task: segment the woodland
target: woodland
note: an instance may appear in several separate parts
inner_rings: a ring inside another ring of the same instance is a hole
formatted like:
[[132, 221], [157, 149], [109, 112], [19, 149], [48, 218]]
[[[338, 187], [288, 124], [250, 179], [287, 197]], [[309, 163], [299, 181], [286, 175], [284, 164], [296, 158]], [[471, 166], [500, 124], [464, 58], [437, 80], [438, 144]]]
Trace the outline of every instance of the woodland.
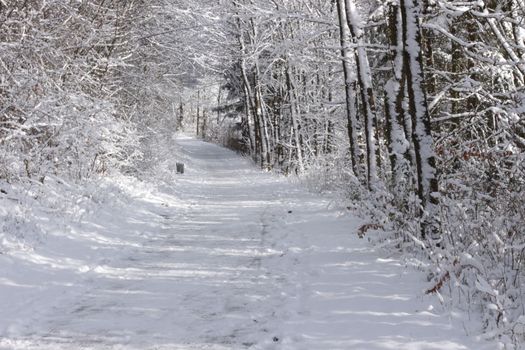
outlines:
[[521, 344], [525, 333], [525, 0], [145, 0], [0, 0], [0, 192], [8, 196], [11, 186], [45, 186], [49, 178], [60, 178], [78, 184], [116, 172], [138, 176], [154, 162], [154, 149], [178, 129], [232, 149], [252, 159], [262, 170], [301, 178], [314, 190], [330, 194], [350, 210], [359, 212], [370, 222], [353, 233], [410, 256], [424, 256], [429, 285], [425, 293], [434, 295], [445, 304], [471, 312], [480, 318], [486, 337], [508, 344]]

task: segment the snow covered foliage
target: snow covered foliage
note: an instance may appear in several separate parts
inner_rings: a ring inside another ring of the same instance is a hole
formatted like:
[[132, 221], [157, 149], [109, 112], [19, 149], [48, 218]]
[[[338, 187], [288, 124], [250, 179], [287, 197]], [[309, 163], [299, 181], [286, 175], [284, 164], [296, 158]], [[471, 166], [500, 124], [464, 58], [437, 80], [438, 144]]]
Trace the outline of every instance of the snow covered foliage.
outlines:
[[[487, 336], [498, 339], [509, 348], [524, 341], [523, 312], [525, 225], [525, 92], [525, 6], [522, 0], [482, 1], [433, 0], [335, 0], [222, 0], [82, 1], [0, 1], [0, 190], [9, 194], [22, 182], [28, 187], [52, 181], [69, 183], [118, 170], [141, 177], [153, 168], [170, 183], [170, 167], [162, 158], [169, 157], [172, 132], [180, 128], [248, 155], [263, 169], [303, 175], [313, 187], [346, 199], [348, 208], [360, 209], [372, 219], [371, 227], [383, 227], [392, 235], [380, 238], [405, 251], [431, 259], [429, 292], [481, 313]], [[20, 223], [23, 213], [7, 213], [4, 229], [36, 222]]]
[[118, 101], [112, 97], [117, 87], [115, 68], [125, 65], [122, 50], [115, 50], [122, 38], [118, 33], [120, 16], [126, 15], [128, 10], [125, 6], [103, 7], [95, 2], [73, 4], [66, 2], [16, 1], [4, 6], [0, 13], [2, 24], [0, 35], [1, 64], [0, 96], [1, 100], [0, 149], [0, 177], [9, 181], [29, 177], [43, 182], [47, 174], [64, 174], [77, 178], [83, 178], [91, 174], [104, 172], [116, 162], [125, 162], [129, 160], [134, 137], [133, 126], [118, 117]]
[[[50, 174], [80, 179], [124, 167], [130, 168], [141, 157], [139, 144], [142, 132], [149, 127], [163, 125], [173, 129], [176, 123], [173, 108], [177, 87], [175, 83], [192, 76], [193, 72], [180, 73], [177, 65], [184, 61], [184, 51], [177, 56], [166, 54], [173, 48], [169, 37], [157, 35], [165, 29], [160, 25], [181, 26], [185, 20], [180, 17], [173, 17], [174, 8], [158, 1], [147, 4], [136, 2], [108, 2], [95, 0], [81, 2], [28, 0], [0, 2], [0, 19], [2, 26], [0, 33], [0, 145], [0, 178], [9, 181], [27, 178], [43, 181]], [[165, 118], [168, 113], [174, 118]]]

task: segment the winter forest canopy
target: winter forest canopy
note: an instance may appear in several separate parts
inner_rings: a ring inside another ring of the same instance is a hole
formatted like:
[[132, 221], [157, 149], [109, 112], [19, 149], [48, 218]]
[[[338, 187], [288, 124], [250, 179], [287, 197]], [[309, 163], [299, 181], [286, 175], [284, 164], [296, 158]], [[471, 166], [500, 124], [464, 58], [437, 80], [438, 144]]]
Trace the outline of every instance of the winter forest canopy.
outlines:
[[431, 262], [432, 287], [426, 292], [453, 300], [466, 300], [483, 314], [483, 324], [492, 335], [517, 343], [523, 338], [525, 231], [525, 0], [458, 1], [454, 0], [148, 0], [111, 1], [103, 0], [0, 0], [0, 190], [5, 194], [10, 183], [45, 185], [48, 177], [58, 177], [78, 182], [117, 171], [137, 176], [154, 161], [155, 149], [178, 129], [196, 133], [198, 137], [227, 146], [252, 158], [263, 169], [302, 177], [317, 190], [333, 193], [369, 217], [371, 224], [361, 230], [384, 227], [383, 241], [407, 252], [424, 252]]

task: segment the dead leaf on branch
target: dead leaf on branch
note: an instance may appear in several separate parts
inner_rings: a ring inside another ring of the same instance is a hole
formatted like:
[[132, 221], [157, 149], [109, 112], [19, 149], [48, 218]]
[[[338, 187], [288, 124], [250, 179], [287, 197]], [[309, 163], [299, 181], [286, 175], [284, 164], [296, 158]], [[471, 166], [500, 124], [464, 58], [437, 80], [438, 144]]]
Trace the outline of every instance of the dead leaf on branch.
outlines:
[[382, 225], [378, 224], [365, 224], [361, 226], [360, 226], [357, 232], [359, 238], [363, 238], [367, 231], [372, 230], [384, 229]]

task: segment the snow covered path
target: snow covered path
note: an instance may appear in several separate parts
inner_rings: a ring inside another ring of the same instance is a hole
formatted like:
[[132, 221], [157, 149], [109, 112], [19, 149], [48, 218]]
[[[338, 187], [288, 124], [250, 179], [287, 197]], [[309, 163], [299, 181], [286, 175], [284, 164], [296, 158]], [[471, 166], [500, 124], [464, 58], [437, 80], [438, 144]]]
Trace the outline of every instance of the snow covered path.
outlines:
[[423, 297], [424, 276], [403, 266], [396, 258], [387, 259], [354, 235], [360, 222], [347, 214], [329, 208], [328, 202], [290, 183], [285, 179], [259, 172], [250, 162], [220, 147], [181, 136], [177, 141], [187, 172], [171, 183], [136, 189], [134, 198], [114, 212], [100, 211], [73, 227], [66, 238], [59, 234], [54, 237], [62, 243], [48, 243], [39, 251], [0, 255], [0, 349], [312, 349], [359, 349], [454, 350], [483, 348], [465, 336], [461, 325], [433, 312], [430, 304], [436, 301], [431, 297]]

